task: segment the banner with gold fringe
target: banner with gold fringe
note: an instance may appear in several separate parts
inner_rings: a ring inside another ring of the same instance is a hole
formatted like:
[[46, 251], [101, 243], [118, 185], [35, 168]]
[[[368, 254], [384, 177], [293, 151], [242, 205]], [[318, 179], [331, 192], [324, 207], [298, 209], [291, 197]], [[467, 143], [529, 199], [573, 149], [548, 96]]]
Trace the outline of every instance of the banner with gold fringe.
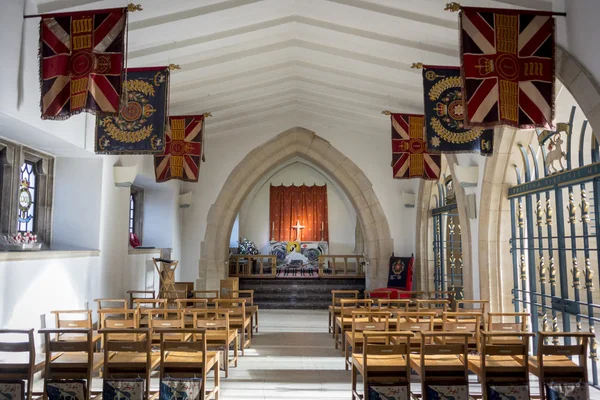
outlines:
[[168, 67], [152, 67], [148, 68], [128, 68], [125, 82], [127, 97], [121, 107], [118, 115], [99, 115], [96, 119], [96, 128], [95, 151], [99, 154], [155, 154], [164, 152], [165, 133], [167, 118], [168, 95], [170, 71]]
[[176, 179], [188, 182], [197, 182], [199, 177], [200, 163], [204, 160], [203, 153], [204, 115], [198, 115], [194, 116], [173, 116], [169, 118], [169, 123], [170, 127], [166, 133], [166, 142], [163, 154], [154, 156], [156, 182], [164, 182], [172, 179]]
[[444, 66], [433, 66], [423, 65], [424, 100], [425, 110], [425, 122], [428, 150], [432, 153], [477, 153], [490, 157], [493, 153], [493, 129], [486, 129], [479, 127], [468, 128], [465, 124], [465, 109], [462, 88], [462, 79], [460, 75], [460, 67]]
[[108, 9], [41, 15], [39, 51], [40, 63], [41, 119], [63, 120], [81, 112], [100, 113], [116, 113], [119, 109], [121, 99], [123, 76], [126, 55], [125, 44], [127, 13], [128, 8]]
[[392, 163], [394, 179], [404, 179], [419, 178], [429, 180], [438, 180], [440, 176], [441, 166], [441, 155], [429, 154], [427, 150], [426, 142], [424, 138], [424, 116], [412, 114], [399, 114], [391, 113], [392, 133], [392, 144], [393, 158]]
[[464, 89], [467, 125], [486, 127], [505, 125], [526, 129], [539, 127], [552, 129], [554, 116], [555, 82], [555, 23], [553, 13], [530, 10], [515, 10], [462, 7], [460, 15], [461, 57], [461, 70], [464, 82]]

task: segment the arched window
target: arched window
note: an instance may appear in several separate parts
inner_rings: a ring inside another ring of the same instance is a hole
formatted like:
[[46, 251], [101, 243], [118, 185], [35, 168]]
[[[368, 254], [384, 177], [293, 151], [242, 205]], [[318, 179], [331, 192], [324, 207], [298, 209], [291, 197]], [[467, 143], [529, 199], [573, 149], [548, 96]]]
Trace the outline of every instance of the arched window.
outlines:
[[36, 210], [37, 188], [37, 174], [36, 167], [32, 161], [25, 161], [20, 168], [20, 177], [17, 226], [17, 231], [22, 232], [33, 232], [36, 230], [37, 214]]

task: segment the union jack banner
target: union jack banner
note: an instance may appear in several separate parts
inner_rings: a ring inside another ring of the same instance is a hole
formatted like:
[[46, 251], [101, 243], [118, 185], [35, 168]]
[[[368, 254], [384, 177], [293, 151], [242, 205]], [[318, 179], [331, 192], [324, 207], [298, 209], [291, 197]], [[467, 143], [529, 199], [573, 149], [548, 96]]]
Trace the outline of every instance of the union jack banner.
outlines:
[[392, 132], [392, 142], [393, 158], [392, 163], [394, 179], [402, 179], [421, 178], [427, 180], [438, 180], [440, 176], [441, 166], [441, 155], [429, 154], [427, 151], [427, 143], [424, 137], [424, 116], [411, 114], [391, 114]]
[[127, 17], [127, 8], [86, 11], [70, 13], [42, 15], [40, 26], [40, 59], [41, 115], [42, 119], [63, 120], [82, 112], [101, 113], [116, 113], [119, 109], [123, 78], [125, 58], [125, 29]]
[[197, 182], [198, 180], [201, 161], [204, 161], [203, 150], [204, 115], [197, 116], [174, 116], [169, 118], [171, 128], [167, 130], [165, 149], [163, 154], [154, 156], [156, 182], [164, 182], [172, 179], [176, 179], [189, 182]]
[[551, 13], [532, 11], [524, 11], [463, 7], [460, 15], [461, 49], [461, 71], [464, 82], [464, 91], [466, 103], [467, 126], [487, 127], [501, 125], [507, 125], [519, 128], [552, 127], [554, 115], [555, 49], [555, 23]]

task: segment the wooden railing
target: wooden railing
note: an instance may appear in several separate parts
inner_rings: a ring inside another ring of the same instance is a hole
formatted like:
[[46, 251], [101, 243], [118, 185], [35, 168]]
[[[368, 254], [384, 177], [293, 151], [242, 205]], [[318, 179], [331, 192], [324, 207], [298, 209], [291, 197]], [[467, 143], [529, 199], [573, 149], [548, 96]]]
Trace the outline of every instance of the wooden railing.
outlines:
[[358, 277], [362, 277], [365, 276], [364, 263], [364, 256], [360, 255], [320, 255], [318, 261], [319, 277], [326, 278]]
[[276, 255], [269, 255], [259, 254], [257, 255], [231, 255], [229, 261], [229, 277], [275, 277], [276, 273]]

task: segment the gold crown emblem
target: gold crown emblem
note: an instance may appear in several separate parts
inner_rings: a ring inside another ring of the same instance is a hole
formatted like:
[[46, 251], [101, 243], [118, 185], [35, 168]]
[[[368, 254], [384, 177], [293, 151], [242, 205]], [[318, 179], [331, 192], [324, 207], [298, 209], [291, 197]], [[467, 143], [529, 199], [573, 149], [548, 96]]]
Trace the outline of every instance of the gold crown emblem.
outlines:
[[480, 58], [477, 65], [475, 66], [479, 71], [482, 76], [488, 75], [494, 71], [494, 64], [493, 60], [485, 58], [481, 57], [483, 58]]

